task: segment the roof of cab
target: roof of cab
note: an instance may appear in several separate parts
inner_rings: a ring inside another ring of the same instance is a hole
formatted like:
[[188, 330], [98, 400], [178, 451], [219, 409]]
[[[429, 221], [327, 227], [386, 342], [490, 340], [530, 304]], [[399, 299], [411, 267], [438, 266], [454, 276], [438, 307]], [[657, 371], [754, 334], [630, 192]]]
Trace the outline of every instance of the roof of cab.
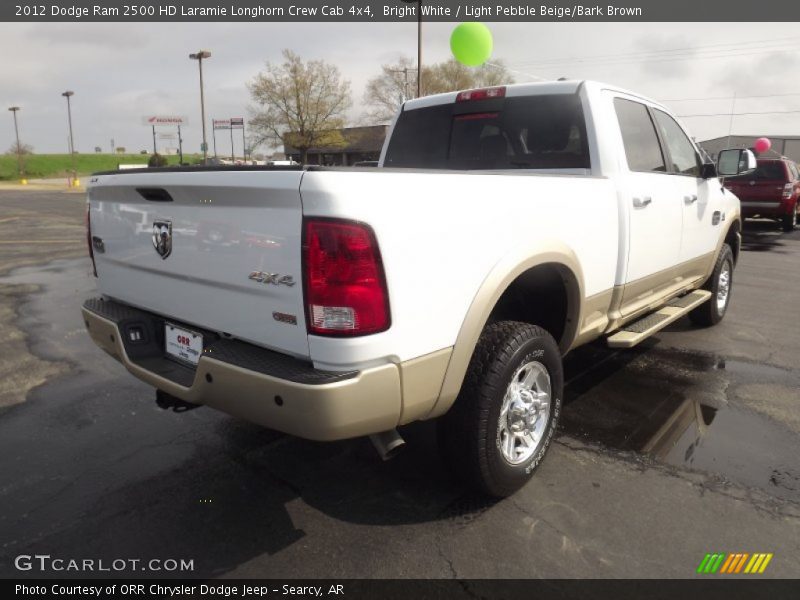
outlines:
[[[491, 86], [485, 87], [506, 87], [506, 97], [514, 97], [530, 95], [551, 94], [570, 94], [575, 93], [583, 86], [599, 89], [606, 89], [632, 96], [663, 108], [661, 103], [638, 93], [627, 90], [618, 86], [591, 80], [560, 80], [556, 81], [533, 82]], [[407, 101], [403, 104], [403, 110], [410, 110], [443, 104], [454, 103], [458, 94], [463, 90], [427, 96]]]

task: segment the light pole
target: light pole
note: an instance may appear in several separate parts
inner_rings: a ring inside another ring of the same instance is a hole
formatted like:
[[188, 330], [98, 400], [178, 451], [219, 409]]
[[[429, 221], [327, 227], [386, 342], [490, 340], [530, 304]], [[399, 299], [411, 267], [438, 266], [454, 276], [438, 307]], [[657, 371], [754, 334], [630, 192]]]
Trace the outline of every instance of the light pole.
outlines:
[[199, 70], [200, 92], [201, 108], [202, 130], [203, 141], [202, 145], [203, 155], [203, 164], [207, 162], [208, 149], [206, 135], [206, 125], [204, 101], [204, 89], [202, 63], [203, 59], [207, 59], [211, 57], [211, 52], [206, 50], [203, 50], [189, 55], [190, 59], [198, 61]]
[[71, 186], [74, 186], [77, 179], [75, 156], [75, 151], [71, 113], [71, 105], [70, 98], [74, 95], [73, 91], [68, 90], [62, 93], [62, 96], [66, 98], [68, 111], [69, 135], [69, 141], [72, 169], [72, 175]]
[[21, 108], [17, 106], [13, 106], [7, 109], [13, 113], [14, 122], [16, 138], [16, 145], [18, 160], [18, 167], [19, 175], [20, 179], [23, 179], [24, 171], [23, 173], [22, 150], [20, 142], [18, 127], [17, 113]]
[[417, 98], [421, 97], [422, 81], [422, 0], [418, 0], [418, 24], [417, 57]]
[[422, 83], [422, 0], [402, 0], [407, 3], [417, 3], [417, 21], [418, 25], [417, 30], [417, 90], [416, 96], [417, 98], [421, 97]]

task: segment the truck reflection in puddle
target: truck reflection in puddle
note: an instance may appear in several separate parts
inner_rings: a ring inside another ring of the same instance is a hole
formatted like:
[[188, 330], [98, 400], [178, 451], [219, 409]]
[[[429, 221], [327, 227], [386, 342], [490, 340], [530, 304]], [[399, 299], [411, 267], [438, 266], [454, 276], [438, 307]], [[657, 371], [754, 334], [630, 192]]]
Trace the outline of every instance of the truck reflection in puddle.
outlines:
[[[561, 421], [561, 433], [581, 440], [619, 450], [637, 452], [663, 463], [708, 472], [718, 479], [764, 489], [779, 497], [800, 501], [800, 472], [795, 463], [800, 451], [800, 437], [788, 421], [774, 417], [775, 411], [755, 410], [737, 394], [737, 390], [762, 382], [795, 391], [800, 404], [800, 374], [771, 367], [722, 359], [718, 356], [659, 348], [654, 340], [638, 350], [615, 352], [597, 345], [578, 350], [565, 360], [565, 404]], [[767, 405], [773, 400], [765, 397]]]

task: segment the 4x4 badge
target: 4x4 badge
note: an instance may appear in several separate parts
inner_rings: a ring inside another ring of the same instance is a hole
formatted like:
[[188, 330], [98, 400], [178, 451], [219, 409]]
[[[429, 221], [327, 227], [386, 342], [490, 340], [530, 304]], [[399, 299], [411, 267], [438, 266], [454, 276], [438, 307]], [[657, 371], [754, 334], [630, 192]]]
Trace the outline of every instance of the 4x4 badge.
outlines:
[[166, 259], [171, 254], [172, 248], [172, 226], [171, 221], [154, 221], [153, 228], [152, 241], [156, 251], [160, 255], [162, 259]]

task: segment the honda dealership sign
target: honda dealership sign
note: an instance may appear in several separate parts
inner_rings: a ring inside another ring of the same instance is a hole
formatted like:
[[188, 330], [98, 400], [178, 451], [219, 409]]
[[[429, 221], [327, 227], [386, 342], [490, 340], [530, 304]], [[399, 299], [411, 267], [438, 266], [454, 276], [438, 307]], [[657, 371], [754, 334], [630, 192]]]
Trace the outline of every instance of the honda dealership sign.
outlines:
[[142, 124], [148, 126], [184, 126], [188, 124], [188, 120], [186, 116], [172, 115], [151, 115], [142, 117]]

